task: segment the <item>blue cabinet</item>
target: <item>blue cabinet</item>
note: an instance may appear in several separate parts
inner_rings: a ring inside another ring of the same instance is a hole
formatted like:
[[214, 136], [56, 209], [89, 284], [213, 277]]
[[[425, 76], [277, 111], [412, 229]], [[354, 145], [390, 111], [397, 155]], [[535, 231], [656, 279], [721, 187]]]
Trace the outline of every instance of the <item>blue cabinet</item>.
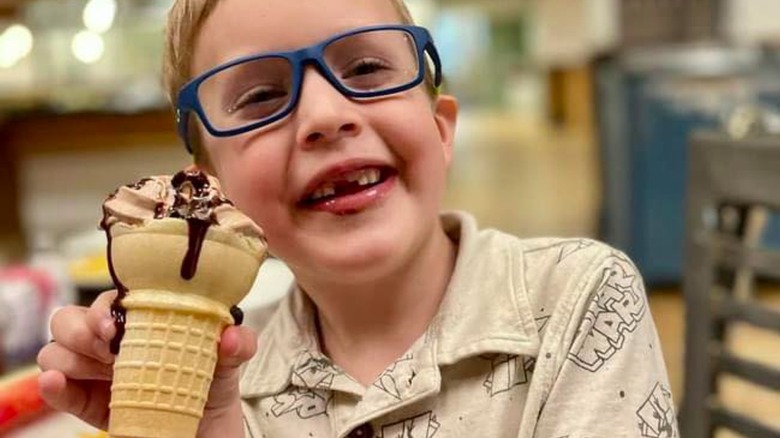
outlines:
[[[768, 76], [756, 74], [761, 70], [761, 57], [759, 53], [712, 48], [706, 50], [681, 48], [636, 53], [599, 61], [596, 66], [596, 91], [600, 146], [604, 187], [604, 200], [601, 219], [601, 238], [629, 254], [636, 263], [650, 286], [678, 284], [682, 278], [687, 147], [690, 136], [697, 130], [719, 130], [726, 115], [736, 107], [752, 99], [770, 102], [760, 92], [759, 82], [755, 78]], [[766, 236], [773, 236], [780, 221], [773, 218]], [[776, 79], [780, 86], [780, 75], [774, 74]]]

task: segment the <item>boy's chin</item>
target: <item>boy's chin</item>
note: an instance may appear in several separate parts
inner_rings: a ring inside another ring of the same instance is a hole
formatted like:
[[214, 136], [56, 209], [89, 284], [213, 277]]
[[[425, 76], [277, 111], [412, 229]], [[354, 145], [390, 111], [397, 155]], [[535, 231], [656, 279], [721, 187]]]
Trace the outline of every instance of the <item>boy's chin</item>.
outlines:
[[397, 259], [400, 259], [398, 248], [393, 248], [383, 245], [376, 245], [369, 248], [341, 248], [321, 254], [318, 258], [321, 264], [320, 266], [330, 273], [356, 279], [360, 277], [366, 278], [376, 276], [384, 272], [393, 270], [393, 266], [399, 264]]
[[421, 215], [401, 214], [412, 210], [405, 205], [401, 205], [394, 208], [383, 208], [361, 213], [339, 224], [328, 223], [323, 227], [305, 233], [306, 237], [298, 236], [300, 255], [306, 254], [306, 263], [313, 271], [333, 281], [342, 281], [362, 283], [380, 280], [389, 276], [394, 276], [414, 262], [414, 258], [432, 235], [432, 230], [438, 222], [438, 215], [431, 218], [432, 223], [426, 224], [427, 219]]
[[382, 239], [362, 242], [358, 245], [341, 245], [335, 244], [324, 249], [319, 247], [309, 254], [314, 255], [312, 262], [316, 263], [316, 269], [320, 274], [336, 282], [343, 281], [351, 283], [362, 283], [376, 281], [386, 277], [396, 275], [401, 266], [405, 265], [407, 256], [404, 246], [400, 240]]

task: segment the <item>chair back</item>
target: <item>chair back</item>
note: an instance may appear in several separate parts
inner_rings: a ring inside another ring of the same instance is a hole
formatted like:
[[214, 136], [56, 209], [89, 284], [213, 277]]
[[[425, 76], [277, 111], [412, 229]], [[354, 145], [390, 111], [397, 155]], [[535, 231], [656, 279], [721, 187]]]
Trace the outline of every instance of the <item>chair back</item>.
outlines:
[[[762, 243], [761, 230], [780, 216], [780, 137], [752, 138], [736, 141], [721, 135], [702, 133], [694, 136], [689, 146], [687, 194], [684, 290], [686, 308], [685, 373], [684, 397], [680, 417], [682, 438], [704, 438], [713, 436], [717, 429], [725, 428], [746, 437], [767, 438], [780, 438], [780, 422], [769, 424], [728, 408], [723, 404], [718, 392], [719, 378], [729, 375], [780, 393], [780, 369], [740, 357], [727, 347], [728, 328], [735, 323], [746, 324], [780, 334], [780, 312], [766, 305], [753, 293], [756, 280], [780, 281], [780, 247]], [[780, 407], [775, 418], [780, 419]], [[776, 357], [780, 358], [780, 351], [775, 351]]]

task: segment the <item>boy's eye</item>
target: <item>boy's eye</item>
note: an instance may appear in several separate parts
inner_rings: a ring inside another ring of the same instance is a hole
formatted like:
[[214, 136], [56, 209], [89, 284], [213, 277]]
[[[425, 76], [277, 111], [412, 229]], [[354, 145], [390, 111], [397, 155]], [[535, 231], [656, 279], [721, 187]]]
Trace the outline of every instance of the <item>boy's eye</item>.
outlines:
[[368, 75], [376, 73], [382, 70], [389, 70], [389, 65], [378, 59], [363, 58], [352, 63], [345, 71], [342, 77], [344, 79], [349, 79], [356, 76]]
[[242, 94], [228, 110], [231, 114], [250, 106], [271, 106], [275, 107], [281, 104], [280, 101], [284, 101], [287, 96], [287, 90], [280, 88], [276, 88], [264, 86], [262, 87], [257, 87]]

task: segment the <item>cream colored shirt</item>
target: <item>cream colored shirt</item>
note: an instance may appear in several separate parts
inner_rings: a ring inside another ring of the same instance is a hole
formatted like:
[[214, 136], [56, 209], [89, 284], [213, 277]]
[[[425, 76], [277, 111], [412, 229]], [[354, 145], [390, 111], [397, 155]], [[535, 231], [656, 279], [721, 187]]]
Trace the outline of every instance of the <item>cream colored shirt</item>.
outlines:
[[456, 267], [438, 313], [425, 333], [404, 355], [394, 362], [368, 388], [358, 384], [319, 351], [311, 303], [298, 289], [286, 297], [267, 321], [259, 337], [260, 352], [246, 365], [240, 384], [247, 437], [289, 438], [330, 437], [416, 438], [481, 437], [559, 438], [678, 437], [677, 427], [664, 362], [640, 275], [627, 256], [601, 243], [584, 239], [521, 239], [493, 230], [478, 231], [472, 217], [459, 213], [441, 216], [448, 236], [459, 245]]

